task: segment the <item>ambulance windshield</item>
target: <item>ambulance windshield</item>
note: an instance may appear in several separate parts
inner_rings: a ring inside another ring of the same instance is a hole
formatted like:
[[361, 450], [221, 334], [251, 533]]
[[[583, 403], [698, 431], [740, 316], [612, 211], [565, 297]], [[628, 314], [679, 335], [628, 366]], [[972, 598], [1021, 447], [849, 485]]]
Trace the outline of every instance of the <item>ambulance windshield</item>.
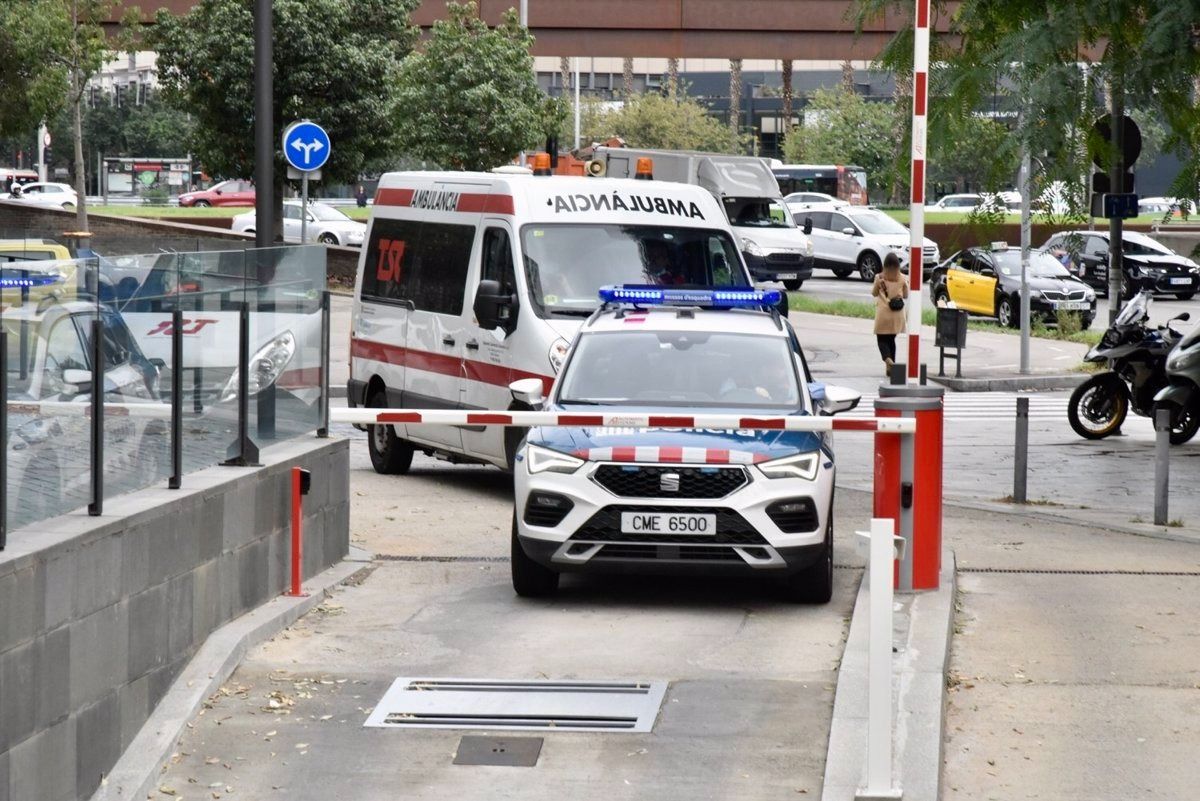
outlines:
[[599, 305], [598, 289], [605, 285], [628, 284], [649, 284], [679, 286], [751, 286], [733, 240], [726, 232], [694, 228], [589, 224], [535, 224], [522, 228], [522, 248], [535, 311], [541, 316], [586, 316]]

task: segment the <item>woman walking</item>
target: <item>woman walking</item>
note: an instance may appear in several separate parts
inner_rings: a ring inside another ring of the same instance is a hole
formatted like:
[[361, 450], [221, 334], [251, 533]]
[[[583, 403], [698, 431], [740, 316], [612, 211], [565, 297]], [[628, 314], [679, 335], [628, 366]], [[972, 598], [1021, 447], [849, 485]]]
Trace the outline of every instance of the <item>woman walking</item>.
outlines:
[[882, 272], [875, 277], [871, 291], [876, 300], [875, 322], [874, 328], [880, 353], [885, 365], [885, 375], [889, 375], [896, 356], [896, 336], [906, 329], [906, 300], [908, 296], [908, 287], [904, 277], [901, 273], [899, 257], [894, 253], [888, 253], [884, 259]]

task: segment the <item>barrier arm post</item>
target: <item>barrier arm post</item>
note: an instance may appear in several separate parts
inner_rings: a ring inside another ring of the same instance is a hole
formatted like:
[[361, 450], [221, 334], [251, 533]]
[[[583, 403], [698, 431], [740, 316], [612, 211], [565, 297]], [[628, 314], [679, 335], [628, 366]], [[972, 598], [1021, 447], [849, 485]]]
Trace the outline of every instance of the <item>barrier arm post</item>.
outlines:
[[893, 591], [893, 564], [906, 550], [904, 541], [894, 535], [894, 521], [889, 518], [872, 518], [870, 532], [857, 532], [858, 536], [869, 539], [869, 568], [868, 718], [866, 784], [855, 792], [856, 801], [879, 801], [902, 798], [902, 792], [894, 783], [892, 770], [893, 744], [892, 729]]

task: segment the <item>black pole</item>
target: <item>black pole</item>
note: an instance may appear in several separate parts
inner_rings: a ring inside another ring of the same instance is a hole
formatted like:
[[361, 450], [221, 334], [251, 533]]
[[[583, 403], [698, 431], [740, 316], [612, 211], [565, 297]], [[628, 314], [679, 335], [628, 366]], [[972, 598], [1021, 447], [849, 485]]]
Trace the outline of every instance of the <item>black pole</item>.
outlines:
[[91, 479], [92, 499], [88, 507], [89, 516], [101, 516], [103, 509], [104, 439], [104, 377], [103, 324], [97, 309], [97, 315], [92, 322], [92, 343], [91, 366], [92, 370], [91, 425]]
[[330, 363], [330, 344], [331, 298], [330, 293], [327, 289], [322, 295], [321, 306], [321, 351], [322, 357], [320, 378], [321, 400], [320, 398], [321, 409], [320, 426], [317, 432], [319, 438], [328, 438], [330, 387], [329, 375]]
[[[1122, 81], [1118, 75], [1112, 82], [1111, 91], [1112, 97], [1111, 136], [1110, 191], [1116, 193], [1125, 192], [1124, 180], [1125, 168], [1123, 152], [1124, 112], [1125, 107], [1124, 88]], [[1109, 324], [1113, 323], [1122, 305], [1120, 299], [1124, 283], [1122, 233], [1123, 219], [1115, 215], [1109, 219]], [[1136, 287], [1130, 286], [1128, 290], [1131, 294]]]
[[7, 333], [0, 327], [0, 399], [5, 404], [0, 411], [0, 444], [3, 448], [5, 458], [0, 458], [0, 551], [4, 551], [7, 535], [7, 447], [8, 443], [7, 420], [7, 397], [8, 393], [7, 380], [8, 367], [7, 360]]
[[230, 466], [249, 466], [258, 464], [258, 449], [249, 438], [249, 383], [248, 379], [249, 365], [249, 339], [250, 335], [249, 304], [244, 301], [240, 303], [238, 354], [237, 441], [230, 446], [230, 457], [224, 464]]
[[182, 406], [183, 350], [182, 331], [183, 323], [182, 310], [177, 308], [172, 311], [172, 369], [171, 392], [171, 473], [168, 483], [168, 488], [177, 489], [181, 488], [182, 466]]
[[274, 231], [274, 182], [273, 75], [273, 37], [272, 0], [255, 0], [254, 34], [255, 40], [255, 119], [256, 248], [271, 247]]

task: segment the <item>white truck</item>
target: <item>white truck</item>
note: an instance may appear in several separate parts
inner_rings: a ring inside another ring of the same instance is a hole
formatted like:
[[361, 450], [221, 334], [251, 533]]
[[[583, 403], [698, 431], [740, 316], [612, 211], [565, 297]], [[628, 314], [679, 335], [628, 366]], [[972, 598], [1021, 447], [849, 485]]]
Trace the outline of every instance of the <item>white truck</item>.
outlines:
[[813, 271], [813, 246], [807, 230], [798, 228], [782, 197], [777, 181], [765, 160], [756, 157], [685, 151], [650, 150], [601, 146], [594, 149], [593, 158], [585, 167], [588, 175], [616, 178], [636, 178], [639, 159], [649, 159], [652, 163], [652, 180], [693, 184], [708, 190], [721, 204], [738, 241], [748, 268], [755, 281], [781, 281], [788, 290], [797, 290]]

